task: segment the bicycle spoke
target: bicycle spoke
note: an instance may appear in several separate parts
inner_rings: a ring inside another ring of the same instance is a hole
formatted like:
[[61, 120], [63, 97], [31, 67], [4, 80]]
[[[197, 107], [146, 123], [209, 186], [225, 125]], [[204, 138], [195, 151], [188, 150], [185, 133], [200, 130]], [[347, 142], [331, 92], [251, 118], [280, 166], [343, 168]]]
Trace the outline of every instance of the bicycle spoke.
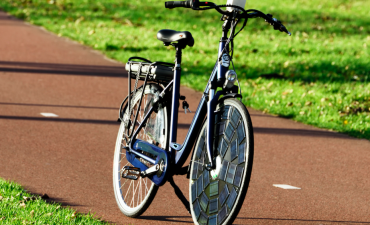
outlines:
[[137, 189], [139, 185], [139, 183], [135, 189], [134, 190], [134, 185], [133, 188], [133, 197], [132, 202], [134, 206], [135, 201], [134, 203], [135, 197], [135, 196]]
[[[122, 157], [121, 157], [120, 162], [121, 164], [122, 160], [126, 159], [126, 154], [125, 153], [121, 153], [119, 154], [124, 156]], [[126, 163], [125, 167], [127, 165]]]
[[146, 103], [146, 99], [144, 99], [144, 103], [142, 107], [141, 105], [141, 108], [139, 112], [139, 114], [141, 121], [143, 121], [144, 115], [144, 108], [142, 108], [146, 106], [145, 101]]
[[[120, 153], [120, 155], [124, 154], [124, 158], [123, 156], [120, 160], [120, 164], [122, 161], [122, 160], [126, 159], [126, 154], [124, 153]], [[128, 166], [126, 165], [130, 162], [126, 163], [125, 167], [126, 166]], [[122, 166], [122, 168], [123, 168], [123, 167]]]
[[122, 189], [124, 185], [125, 185], [128, 180], [129, 182], [129, 179], [125, 179], [124, 183], [122, 184], [120, 188]]
[[[145, 185], [145, 191], [150, 191], [149, 190], [147, 187], [147, 178], [145, 178], [145, 183], [144, 181]], [[145, 192], [145, 193], [146, 193], [147, 192]]]
[[197, 161], [191, 161], [198, 164], [199, 165], [205, 166], [204, 165], [206, 164], [202, 163], [201, 163]]
[[136, 204], [139, 205], [140, 197], [141, 184], [141, 180], [139, 177], [138, 186], [138, 190], [139, 188], [137, 195], [137, 199]]
[[[129, 179], [125, 179], [124, 183], [122, 184], [120, 188], [122, 189], [122, 187], [127, 183], [125, 182], [129, 181]], [[123, 169], [123, 167], [120, 171], [120, 175], [121, 173], [121, 172]], [[122, 176], [120, 176], [120, 181], [122, 178]], [[128, 164], [127, 162], [126, 166]]]
[[130, 204], [130, 206], [134, 207], [132, 204], [134, 200], [135, 196], [135, 188], [134, 190], [135, 183], [136, 182], [132, 181], [133, 185], [132, 186], [132, 194], [133, 192], [132, 197]]
[[124, 167], [128, 165], [129, 163], [128, 161], [120, 170], [120, 172], [123, 172]]
[[[130, 185], [124, 198], [125, 200], [126, 198], [128, 193], [129, 193], [131, 185], [133, 182], [132, 180], [130, 183]], [[127, 181], [129, 180], [127, 179], [126, 179]]]
[[[140, 181], [139, 181], [140, 186], [139, 186], [139, 195], [138, 195], [137, 205], [139, 205], [139, 201], [140, 201], [140, 199], [142, 199], [142, 197], [141, 197], [141, 177], [139, 178]], [[141, 198], [140, 197], [141, 197]]]

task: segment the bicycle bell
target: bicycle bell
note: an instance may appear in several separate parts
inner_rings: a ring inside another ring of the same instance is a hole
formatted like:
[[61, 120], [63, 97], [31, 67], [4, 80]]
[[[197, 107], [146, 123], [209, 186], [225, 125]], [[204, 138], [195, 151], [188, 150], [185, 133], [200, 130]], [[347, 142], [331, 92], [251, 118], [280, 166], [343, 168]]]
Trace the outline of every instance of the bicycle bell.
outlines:
[[[245, 8], [246, 2], [246, 0], [227, 0], [227, 5], [234, 5], [238, 6], [242, 8]], [[227, 7], [226, 10], [230, 12], [231, 12], [236, 8], [232, 7]], [[241, 11], [240, 9], [236, 9], [237, 11]]]

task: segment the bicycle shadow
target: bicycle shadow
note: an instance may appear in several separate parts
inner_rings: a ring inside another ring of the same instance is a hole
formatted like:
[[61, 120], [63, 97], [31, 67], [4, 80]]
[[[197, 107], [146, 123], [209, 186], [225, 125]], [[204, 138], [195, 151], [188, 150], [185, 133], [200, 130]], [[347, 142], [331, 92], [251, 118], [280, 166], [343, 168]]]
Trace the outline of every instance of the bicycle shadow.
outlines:
[[[252, 224], [258, 221], [262, 222], [271, 223], [277, 222], [299, 223], [311, 222], [324, 223], [329, 223], [350, 224], [370, 224], [370, 222], [362, 221], [354, 221], [328, 220], [300, 219], [295, 219], [273, 218], [260, 218], [242, 217], [238, 217], [235, 219], [240, 220], [242, 220], [242, 222], [235, 223], [235, 222], [232, 224], [238, 225], [242, 225], [251, 223]], [[140, 216], [140, 219], [149, 220], [161, 221], [166, 222], [193, 223], [190, 215], [188, 216]], [[181, 218], [186, 218], [190, 220], [181, 220]]]
[[[173, 222], [184, 223], [188, 223], [192, 224], [193, 222], [191, 217], [190, 215], [188, 216], [142, 216], [138, 217], [141, 219], [148, 220], [153, 220], [167, 222]], [[181, 220], [181, 218], [186, 218], [189, 220]]]
[[[237, 219], [247, 220], [251, 220], [251, 223], [256, 222], [259, 220], [262, 222], [263, 221], [271, 223], [278, 222], [283, 222], [296, 223], [313, 222], [326, 223], [330, 223], [349, 224], [370, 224], [370, 222], [364, 221], [349, 221], [331, 220], [323, 220], [305, 219], [293, 219], [275, 218], [257, 218], [241, 217], [237, 217]], [[240, 223], [233, 223], [236, 224], [247, 224], [244, 222]]]

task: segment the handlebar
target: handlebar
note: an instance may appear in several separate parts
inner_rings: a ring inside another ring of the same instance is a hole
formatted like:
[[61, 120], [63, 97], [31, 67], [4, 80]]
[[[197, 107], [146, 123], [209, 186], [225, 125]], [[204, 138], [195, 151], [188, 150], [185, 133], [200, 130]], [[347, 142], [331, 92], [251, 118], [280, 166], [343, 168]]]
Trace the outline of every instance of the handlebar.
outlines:
[[[180, 7], [188, 8], [192, 8], [194, 10], [202, 10], [214, 8], [215, 9], [220, 13], [225, 15], [229, 15], [231, 13], [221, 9], [217, 5], [211, 2], [201, 2], [198, 0], [188, 0], [186, 1], [171, 1], [165, 2], [165, 7], [170, 9]], [[202, 6], [210, 6], [206, 8], [198, 8]]]
[[192, 8], [191, 5], [191, 1], [167, 1], [169, 2], [165, 2], [165, 8], [169, 8], [170, 9], [178, 7], [191, 8]]
[[[291, 36], [291, 34], [281, 22], [275, 18], [273, 18], [271, 14], [267, 14], [267, 15], [257, 10], [252, 9], [248, 10], [244, 10], [244, 9], [238, 6], [228, 5], [219, 5], [219, 6], [211, 2], [201, 2], [198, 0], [188, 0], [186, 1], [171, 1], [165, 2], [165, 7], [170, 9], [180, 7], [187, 8], [191, 8], [194, 10], [198, 10], [215, 9], [220, 13], [224, 15], [231, 16], [233, 12], [229, 12], [225, 10], [220, 9], [220, 7], [226, 7], [226, 6], [230, 7], [230, 6], [235, 8], [242, 9], [243, 13], [240, 14], [236, 17], [240, 19], [244, 18], [244, 19], [260, 17], [266, 19], [264, 20], [273, 26], [274, 30], [278, 30], [282, 32], [284, 32]], [[210, 6], [205, 8], [200, 8], [200, 6]]]
[[199, 0], [188, 0], [186, 1], [171, 1], [165, 2], [165, 7], [170, 9], [178, 7], [191, 8], [195, 10], [199, 9], [200, 6], [216, 6], [214, 3], [210, 2], [199, 2]]

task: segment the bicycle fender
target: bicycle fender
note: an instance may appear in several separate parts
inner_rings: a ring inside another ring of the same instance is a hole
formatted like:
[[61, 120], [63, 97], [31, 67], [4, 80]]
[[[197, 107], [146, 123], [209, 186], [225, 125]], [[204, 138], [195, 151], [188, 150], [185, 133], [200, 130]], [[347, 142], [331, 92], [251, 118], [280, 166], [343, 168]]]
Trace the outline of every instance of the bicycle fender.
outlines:
[[229, 98], [242, 98], [242, 95], [241, 95], [237, 93], [227, 93], [229, 94], [225, 94], [217, 101], [221, 102], [219, 101], [223, 101]]

